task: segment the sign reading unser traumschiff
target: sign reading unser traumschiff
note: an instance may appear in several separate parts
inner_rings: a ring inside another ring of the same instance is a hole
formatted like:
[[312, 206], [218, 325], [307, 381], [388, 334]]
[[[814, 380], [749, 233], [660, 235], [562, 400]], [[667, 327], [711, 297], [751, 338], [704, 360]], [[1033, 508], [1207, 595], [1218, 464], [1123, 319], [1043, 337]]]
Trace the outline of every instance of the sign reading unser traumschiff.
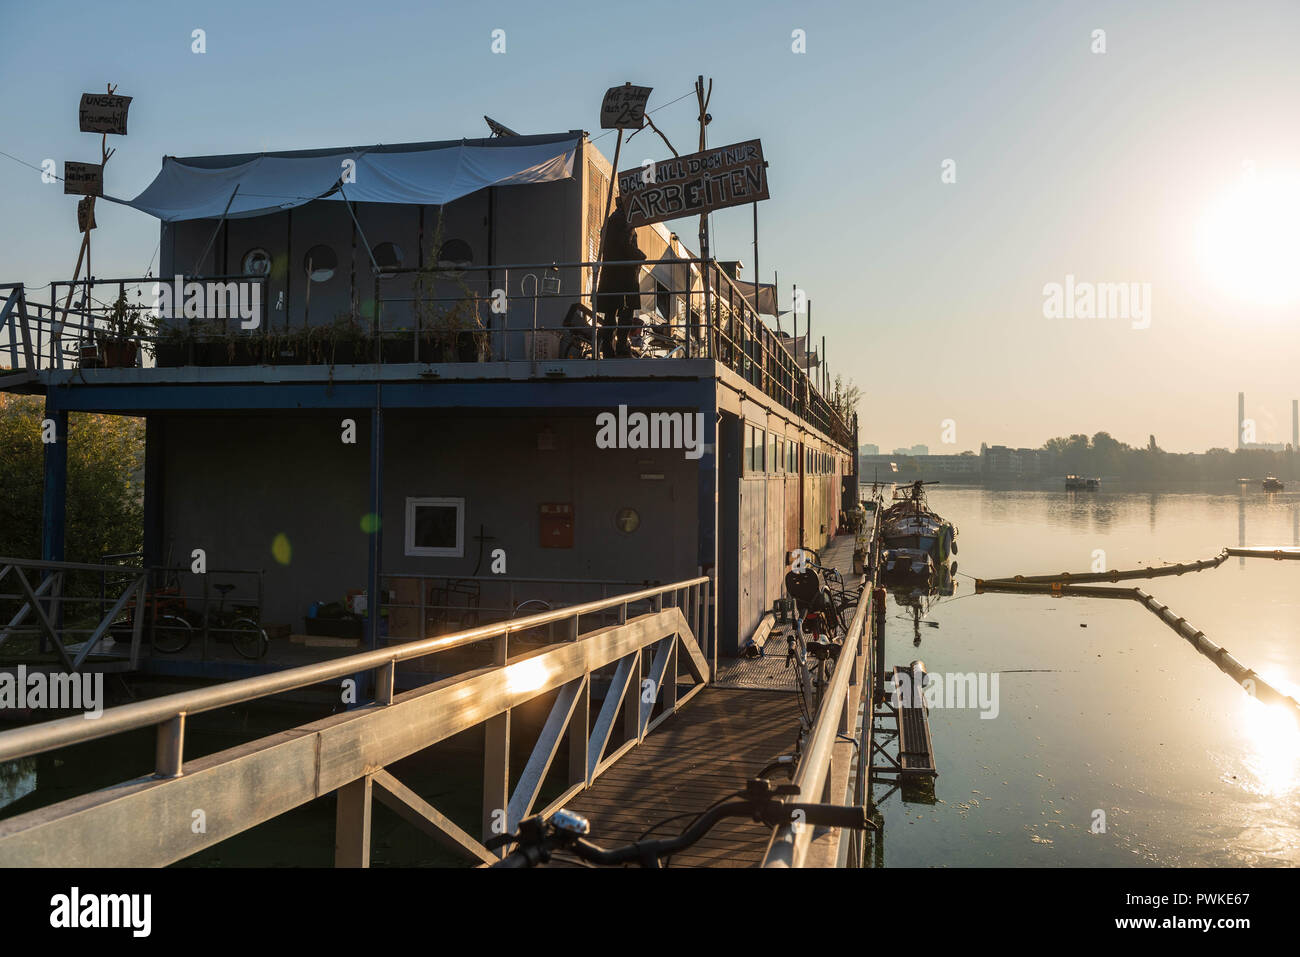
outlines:
[[768, 185], [760, 140], [758, 139], [679, 157], [620, 173], [618, 179], [619, 192], [626, 200], [628, 221], [631, 226], [640, 226], [768, 199]]
[[103, 93], [84, 93], [81, 98], [79, 108], [79, 124], [81, 132], [102, 133], [122, 135], [127, 134], [127, 116], [132, 97]]

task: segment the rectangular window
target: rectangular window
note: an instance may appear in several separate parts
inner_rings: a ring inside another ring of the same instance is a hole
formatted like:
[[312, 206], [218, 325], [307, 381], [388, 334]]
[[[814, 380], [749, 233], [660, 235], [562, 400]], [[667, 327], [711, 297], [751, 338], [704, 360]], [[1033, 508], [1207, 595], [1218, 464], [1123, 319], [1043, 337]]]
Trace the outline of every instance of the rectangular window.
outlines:
[[777, 446], [778, 440], [775, 433], [769, 433], [768, 442], [768, 452], [766, 466], [766, 471], [771, 472], [778, 472], [778, 467]]
[[407, 497], [406, 502], [405, 529], [405, 554], [409, 556], [430, 557], [464, 557], [464, 520], [465, 498], [419, 497]]

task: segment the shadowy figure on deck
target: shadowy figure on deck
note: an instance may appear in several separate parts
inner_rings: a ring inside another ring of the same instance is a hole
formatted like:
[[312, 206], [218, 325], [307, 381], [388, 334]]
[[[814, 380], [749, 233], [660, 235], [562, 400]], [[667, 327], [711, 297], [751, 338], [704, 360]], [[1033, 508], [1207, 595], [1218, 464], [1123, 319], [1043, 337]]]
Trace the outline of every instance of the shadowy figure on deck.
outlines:
[[614, 210], [607, 221], [601, 255], [601, 266], [597, 292], [597, 309], [602, 327], [598, 335], [602, 359], [612, 356], [631, 357], [629, 337], [634, 321], [634, 311], [640, 307], [639, 282], [640, 266], [636, 263], [625, 265], [610, 265], [605, 263], [635, 260], [644, 261], [646, 257], [638, 246], [634, 229], [628, 224], [625, 208], [624, 199], [621, 195], [616, 198]]

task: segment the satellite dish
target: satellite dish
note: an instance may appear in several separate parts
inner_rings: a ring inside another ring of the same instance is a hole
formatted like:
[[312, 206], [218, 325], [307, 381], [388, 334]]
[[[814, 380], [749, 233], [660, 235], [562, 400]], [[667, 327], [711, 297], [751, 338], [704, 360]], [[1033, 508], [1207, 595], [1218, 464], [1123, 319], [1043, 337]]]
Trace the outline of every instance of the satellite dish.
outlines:
[[484, 114], [484, 120], [488, 125], [494, 137], [511, 137], [521, 135]]

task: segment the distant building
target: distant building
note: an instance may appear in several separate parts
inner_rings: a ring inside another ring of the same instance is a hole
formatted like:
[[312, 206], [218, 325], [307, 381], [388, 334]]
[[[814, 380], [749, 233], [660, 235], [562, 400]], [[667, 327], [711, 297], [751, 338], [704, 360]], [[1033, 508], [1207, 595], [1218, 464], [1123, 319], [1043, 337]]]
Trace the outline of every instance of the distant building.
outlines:
[[928, 446], [919, 444], [908, 448], [896, 448], [892, 454], [896, 456], [929, 456], [929, 451]]
[[1286, 451], [1287, 447], [1287, 443], [1267, 443], [1251, 442], [1240, 445], [1243, 450], [1254, 451], [1260, 451], [1279, 452]]
[[879, 447], [874, 444], [866, 444], [859, 447], [859, 454], [862, 456], [875, 456], [879, 455]]
[[981, 459], [982, 473], [987, 476], [1004, 478], [1041, 475], [1051, 467], [1045, 450], [1023, 448], [1013, 449], [1002, 445], [986, 446], [982, 447]]

